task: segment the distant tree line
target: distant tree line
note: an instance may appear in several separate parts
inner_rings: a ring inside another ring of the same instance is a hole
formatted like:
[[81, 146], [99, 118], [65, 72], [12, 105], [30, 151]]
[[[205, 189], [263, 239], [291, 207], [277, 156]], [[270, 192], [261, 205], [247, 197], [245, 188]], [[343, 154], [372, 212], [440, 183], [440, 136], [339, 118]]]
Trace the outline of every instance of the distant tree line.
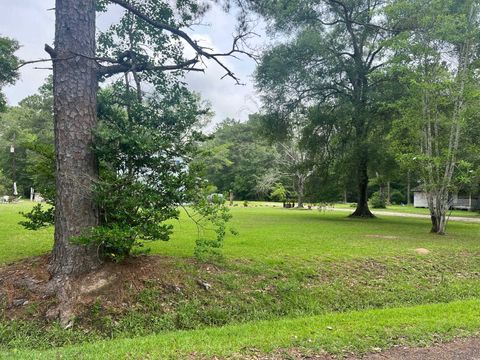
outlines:
[[[341, 202], [356, 203], [355, 184], [351, 176], [351, 171], [345, 159], [326, 150], [323, 159], [313, 157], [307, 143], [302, 141], [299, 137], [284, 141], [276, 142], [265, 134], [265, 118], [256, 114], [244, 122], [228, 119], [218, 124], [210, 139], [202, 145], [201, 160], [206, 163], [206, 177], [219, 193], [227, 195], [232, 192], [236, 200], [256, 200], [289, 201], [301, 207], [306, 203], [311, 204]], [[384, 146], [379, 150], [378, 161], [371, 168], [372, 175], [368, 188], [368, 198], [374, 201], [379, 198], [372, 206], [381, 207], [387, 204], [409, 204], [413, 198], [413, 190], [421, 183], [418, 171], [403, 168], [392, 152], [392, 142], [385, 140]]]

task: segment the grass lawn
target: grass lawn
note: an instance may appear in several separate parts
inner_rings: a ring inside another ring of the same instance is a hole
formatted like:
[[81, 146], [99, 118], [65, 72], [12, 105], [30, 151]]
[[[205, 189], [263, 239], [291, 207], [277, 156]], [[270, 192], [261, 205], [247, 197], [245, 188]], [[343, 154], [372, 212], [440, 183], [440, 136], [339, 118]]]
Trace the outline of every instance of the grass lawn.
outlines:
[[20, 212], [28, 211], [32, 208], [32, 204], [27, 202], [16, 204], [0, 204], [0, 266], [25, 257], [42, 254], [49, 251], [53, 243], [53, 228], [36, 231], [26, 231], [18, 222], [24, 219]]
[[[373, 209], [374, 211], [379, 212], [386, 211], [404, 213], [429, 215], [429, 210], [425, 208], [417, 208], [412, 205], [407, 206], [395, 205], [390, 205], [385, 209]], [[457, 217], [467, 217], [480, 218], [480, 212], [478, 211], [453, 210], [449, 212], [450, 216]], [[346, 208], [354, 210], [350, 204], [338, 203], [333, 206], [336, 208]]]
[[[347, 218], [345, 213], [292, 210], [262, 206], [244, 208], [240, 206], [232, 209], [232, 223], [240, 235], [228, 235], [224, 247], [225, 262], [208, 267], [191, 261], [197, 229], [184, 215], [175, 224], [175, 232], [170, 242], [156, 242], [151, 244], [152, 253], [162, 255], [172, 260], [175, 272], [182, 273], [183, 293], [169, 293], [155, 284], [138, 294], [134, 306], [120, 316], [105, 309], [93, 310], [88, 323], [63, 332], [54, 324], [29, 321], [0, 321], [0, 350], [7, 356], [23, 358], [52, 358], [58, 350], [47, 350], [53, 347], [70, 345], [58, 351], [65, 358], [73, 358], [82, 353], [85, 358], [96, 358], [99, 353], [105, 354], [102, 358], [142, 358], [147, 356], [158, 357], [183, 358], [180, 354], [232, 355], [254, 348], [265, 352], [280, 347], [300, 347], [305, 351], [323, 349], [333, 352], [348, 350], [363, 352], [375, 347], [385, 347], [401, 343], [419, 344], [448, 339], [453, 336], [473, 334], [480, 330], [480, 224], [451, 222], [446, 236], [430, 235], [428, 220], [397, 217], [382, 217], [366, 220]], [[21, 218], [17, 213], [32, 205], [27, 203], [0, 206], [0, 264], [46, 252], [52, 244], [52, 231], [28, 232], [15, 224]], [[194, 281], [200, 278], [212, 284], [211, 291], [200, 291]], [[426, 255], [417, 255], [415, 248], [426, 248], [431, 252]], [[108, 343], [102, 339], [116, 339]]]
[[131, 339], [121, 339], [41, 351], [12, 351], [0, 353], [4, 358], [19, 359], [129, 359], [179, 359], [192, 358], [194, 354], [205, 357], [223, 356], [227, 357], [237, 355], [236, 359], [243, 358], [251, 353], [252, 357], [259, 352], [266, 353], [294, 347], [300, 349], [306, 354], [313, 351], [327, 351], [334, 354], [349, 352], [364, 353], [400, 344], [407, 345], [427, 344], [439, 338], [446, 340], [475, 333], [480, 327], [480, 300], [472, 300], [445, 304], [425, 305], [407, 308], [399, 308], [343, 313], [333, 313], [321, 316], [265, 321], [192, 331], [180, 331]]

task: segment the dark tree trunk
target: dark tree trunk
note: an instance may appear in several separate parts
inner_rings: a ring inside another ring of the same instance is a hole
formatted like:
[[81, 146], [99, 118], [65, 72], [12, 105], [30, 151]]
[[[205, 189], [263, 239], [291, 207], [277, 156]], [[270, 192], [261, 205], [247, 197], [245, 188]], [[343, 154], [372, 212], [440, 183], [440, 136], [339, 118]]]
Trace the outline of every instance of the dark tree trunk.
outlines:
[[369, 180], [368, 175], [368, 163], [366, 154], [361, 154], [357, 166], [357, 176], [358, 196], [357, 207], [353, 214], [349, 215], [352, 217], [359, 217], [370, 218], [375, 217], [369, 208], [368, 203], [368, 184]]
[[58, 59], [54, 63], [54, 101], [56, 168], [55, 231], [55, 241], [50, 264], [50, 270], [53, 278], [64, 279], [90, 271], [98, 266], [99, 261], [95, 247], [73, 245], [69, 239], [98, 224], [98, 217], [92, 194], [92, 183], [97, 177], [97, 168], [92, 148], [92, 129], [96, 123], [96, 93], [98, 84], [96, 72], [95, 53], [95, 0], [56, 0], [56, 9], [55, 48], [53, 56]]
[[[352, 84], [354, 89], [354, 110], [353, 117], [355, 126], [356, 146], [356, 156], [357, 184], [358, 194], [357, 207], [353, 214], [349, 216], [354, 217], [371, 218], [375, 217], [369, 209], [368, 202], [368, 184], [369, 180], [368, 175], [369, 148], [367, 144], [368, 132], [367, 120], [369, 117], [367, 110], [367, 103], [366, 98], [368, 91], [368, 82], [367, 73], [363, 59], [363, 51], [359, 48], [355, 48], [355, 59], [357, 73], [355, 80]], [[346, 27], [352, 27], [351, 22]], [[352, 41], [357, 42], [353, 38]]]
[[438, 213], [431, 213], [431, 222], [432, 224], [431, 233], [435, 233], [439, 235], [443, 235], [445, 234], [446, 222], [446, 216], [442, 214]]
[[431, 216], [431, 221], [432, 225], [431, 232], [433, 233], [437, 233], [439, 229], [438, 224], [439, 226], [439, 222], [437, 218], [433, 213]]

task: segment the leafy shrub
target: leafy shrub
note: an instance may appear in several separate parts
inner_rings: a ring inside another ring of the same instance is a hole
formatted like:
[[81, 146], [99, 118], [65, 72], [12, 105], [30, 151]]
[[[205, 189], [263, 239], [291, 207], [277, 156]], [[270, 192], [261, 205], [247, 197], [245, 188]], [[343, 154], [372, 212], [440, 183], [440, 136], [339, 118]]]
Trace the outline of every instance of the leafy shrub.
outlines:
[[0, 196], [5, 195], [7, 192], [7, 188], [8, 188], [7, 184], [7, 180], [3, 173], [2, 172], [0, 168]]
[[395, 190], [391, 192], [391, 197], [390, 195], [391, 201], [391, 203], [397, 205], [404, 203], [406, 201], [405, 197], [400, 191], [396, 190]]
[[277, 183], [274, 188], [271, 194], [272, 199], [276, 200], [274, 201], [285, 202], [287, 199], [288, 193], [283, 184], [279, 183]]
[[386, 200], [382, 193], [378, 192], [376, 192], [371, 196], [370, 201], [370, 203], [373, 209], [374, 208], [386, 208]]
[[21, 213], [27, 220], [19, 223], [26, 228], [30, 230], [37, 230], [43, 227], [55, 224], [54, 223], [54, 207], [49, 207], [45, 209], [41, 204], [36, 204], [30, 212], [26, 213]]
[[[98, 248], [99, 255], [108, 260], [121, 261], [133, 253], [145, 252], [145, 243], [149, 241], [168, 241], [174, 227], [166, 220], [179, 218], [179, 207], [189, 203], [192, 210], [200, 215], [196, 218], [200, 227], [210, 228], [214, 234], [213, 238], [205, 235], [197, 243], [196, 255], [205, 259], [210, 252], [218, 255], [226, 232], [226, 223], [229, 218], [228, 210], [223, 201], [216, 200], [212, 202], [207, 201], [207, 183], [202, 178], [202, 166], [192, 161], [198, 151], [198, 145], [205, 137], [195, 129], [206, 111], [200, 107], [199, 99], [180, 84], [170, 84], [162, 95], [155, 93], [144, 99], [139, 99], [134, 92], [121, 82], [99, 92], [98, 125], [94, 131], [94, 149], [99, 165], [99, 179], [94, 184], [94, 197], [99, 210], [100, 224], [71, 239], [77, 244], [95, 244]], [[53, 207], [43, 213], [40, 207], [35, 207], [31, 213], [25, 215], [28, 220], [22, 224], [32, 230], [48, 224], [49, 212], [53, 213]]]

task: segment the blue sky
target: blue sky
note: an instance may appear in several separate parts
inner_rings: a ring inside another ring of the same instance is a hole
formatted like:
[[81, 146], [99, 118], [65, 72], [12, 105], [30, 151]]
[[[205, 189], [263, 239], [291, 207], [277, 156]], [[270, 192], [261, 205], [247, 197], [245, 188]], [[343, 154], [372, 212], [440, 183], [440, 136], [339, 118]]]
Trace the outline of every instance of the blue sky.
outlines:
[[[213, 63], [207, 63], [208, 67], [204, 74], [200, 73], [190, 73], [185, 77], [192, 90], [201, 93], [203, 99], [210, 102], [215, 113], [213, 123], [217, 123], [227, 117], [231, 117], [243, 120], [247, 118], [248, 114], [257, 111], [259, 106], [259, 101], [253, 86], [252, 75], [255, 68], [254, 61], [246, 57], [242, 57], [238, 60], [231, 58], [226, 60], [227, 65], [240, 77], [245, 86], [235, 85], [234, 80], [227, 78], [220, 80], [225, 73]], [[55, 0], [0, 0], [0, 35], [14, 38], [18, 40], [22, 46], [17, 55], [24, 60], [31, 60], [48, 57], [43, 49], [45, 43], [52, 44], [54, 35], [54, 11], [48, 9], [54, 8]], [[202, 22], [209, 26], [198, 26], [192, 30], [187, 30], [195, 39], [200, 40], [206, 45], [212, 45], [216, 50], [226, 51], [230, 49], [235, 29], [235, 15], [224, 13], [219, 7], [214, 7], [207, 15]], [[15, 105], [20, 100], [36, 91], [50, 71], [34, 69], [34, 65], [22, 67], [20, 80], [14, 85], [4, 89], [10, 105]], [[113, 6], [109, 12], [98, 16], [97, 25], [98, 29], [104, 29], [119, 17], [121, 9]], [[253, 39], [254, 46], [261, 46], [265, 38]], [[259, 21], [256, 30], [260, 35], [264, 33], [262, 25]]]

